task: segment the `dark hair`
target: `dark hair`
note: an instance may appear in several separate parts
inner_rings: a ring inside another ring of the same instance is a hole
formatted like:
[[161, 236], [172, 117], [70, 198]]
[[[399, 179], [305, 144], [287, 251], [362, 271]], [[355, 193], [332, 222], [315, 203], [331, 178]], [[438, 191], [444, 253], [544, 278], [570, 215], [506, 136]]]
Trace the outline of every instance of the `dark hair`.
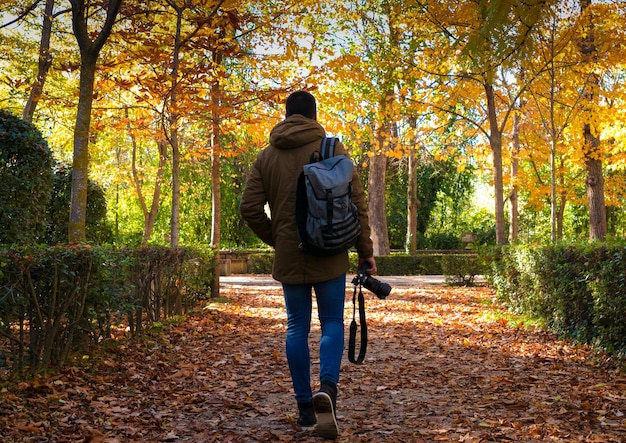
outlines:
[[296, 91], [288, 96], [286, 100], [286, 116], [288, 117], [295, 114], [299, 114], [312, 119], [316, 119], [316, 101], [313, 95], [305, 91]]

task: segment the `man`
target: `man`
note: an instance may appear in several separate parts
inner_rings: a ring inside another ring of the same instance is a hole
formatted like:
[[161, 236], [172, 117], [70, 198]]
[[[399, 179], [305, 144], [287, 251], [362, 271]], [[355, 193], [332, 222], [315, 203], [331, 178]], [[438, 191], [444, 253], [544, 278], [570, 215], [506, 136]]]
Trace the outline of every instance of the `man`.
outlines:
[[[316, 99], [308, 92], [297, 90], [286, 99], [286, 118], [271, 130], [270, 145], [259, 153], [249, 174], [240, 207], [243, 218], [260, 239], [275, 249], [273, 277], [282, 283], [287, 315], [286, 355], [299, 411], [298, 423], [304, 431], [315, 428], [320, 436], [333, 439], [337, 437], [336, 407], [337, 387], [344, 345], [344, 325], [343, 320], [346, 273], [349, 267], [348, 251], [333, 256], [321, 257], [305, 254], [299, 248], [300, 241], [296, 224], [296, 193], [298, 177], [314, 151], [318, 151], [326, 130], [317, 122]], [[376, 268], [363, 188], [355, 171], [352, 186], [352, 199], [358, 209], [361, 231], [356, 247], [359, 257], [359, 266], [367, 263], [371, 274], [376, 273]], [[319, 346], [320, 360], [320, 390], [313, 396], [311, 387], [309, 337], [312, 309], [312, 288], [315, 292], [322, 334]], [[334, 154], [346, 154], [346, 149], [337, 141]], [[265, 212], [265, 203], [269, 203], [270, 215]]]

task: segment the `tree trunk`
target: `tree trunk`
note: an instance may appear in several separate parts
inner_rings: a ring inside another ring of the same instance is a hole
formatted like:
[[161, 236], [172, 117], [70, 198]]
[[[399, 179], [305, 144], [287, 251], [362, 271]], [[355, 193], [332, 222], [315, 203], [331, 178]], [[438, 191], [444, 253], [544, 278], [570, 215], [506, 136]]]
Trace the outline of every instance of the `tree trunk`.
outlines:
[[370, 158], [370, 169], [368, 179], [368, 194], [369, 200], [368, 213], [371, 229], [371, 235], [375, 256], [388, 255], [390, 251], [388, 235], [385, 194], [385, 178], [387, 162], [387, 158], [385, 154], [385, 136], [381, 127], [378, 142], [380, 151]]
[[410, 255], [416, 255], [417, 249], [417, 235], [418, 211], [420, 204], [417, 193], [418, 193], [417, 173], [418, 163], [418, 157], [416, 152], [412, 150], [409, 154], [408, 167], [407, 213], [407, 227], [406, 252]]
[[[586, 177], [587, 195], [590, 223], [590, 240], [598, 240], [602, 241], [606, 240], [607, 228], [606, 209], [604, 195], [604, 183], [602, 167], [602, 160], [592, 157], [593, 149], [588, 152], [586, 163], [587, 179]], [[589, 137], [597, 140], [597, 138], [591, 135]], [[585, 129], [585, 135], [587, 135], [587, 129]], [[586, 128], [590, 125], [585, 125]]]
[[50, 42], [52, 26], [52, 18], [54, 6], [54, 0], [46, 0], [43, 22], [42, 33], [40, 42], [38, 68], [35, 80], [32, 85], [29, 97], [23, 111], [23, 120], [31, 122], [38, 103], [42, 95], [48, 71], [52, 63], [52, 57], [50, 53]]
[[167, 162], [167, 144], [165, 140], [162, 139], [157, 142], [159, 153], [159, 161], [152, 201], [151, 207], [145, 222], [143, 241], [144, 245], [150, 240], [153, 228], [157, 218], [160, 205], [160, 198], [166, 162]]
[[[600, 140], [594, 133], [594, 129], [589, 122], [584, 124], [583, 130], [586, 170], [586, 182], [588, 206], [590, 225], [590, 240], [596, 240], [605, 241], [607, 232], [607, 227], [602, 160], [600, 149]], [[594, 36], [594, 27], [591, 18], [584, 28], [584, 36], [579, 46], [585, 63], [592, 65], [595, 61], [596, 50]], [[593, 105], [597, 98], [595, 93], [599, 87], [599, 77], [592, 73], [589, 89], [585, 94], [589, 107], [593, 110]], [[581, 0], [581, 11], [584, 15], [586, 9], [591, 6], [591, 0]]]
[[[221, 243], [221, 179], [220, 154], [222, 150], [221, 143], [221, 120], [220, 103], [221, 94], [219, 78], [216, 78], [211, 88], [212, 106], [212, 139], [211, 148], [212, 166], [211, 170], [212, 208], [211, 245], [216, 251], [220, 251]], [[219, 297], [219, 262], [217, 255], [214, 262], [213, 278], [211, 282], [211, 297]], [[222, 55], [218, 52], [214, 52], [213, 59], [215, 66], [220, 66], [222, 62]]]
[[561, 190], [559, 194], [559, 204], [557, 212], [556, 225], [556, 240], [563, 240], [563, 226], [565, 209], [567, 201], [567, 193], [565, 184], [564, 169], [563, 159], [561, 158], [559, 162], [558, 184]]
[[493, 164], [495, 204], [496, 228], [496, 242], [500, 245], [506, 243], [504, 208], [503, 175], [502, 144], [502, 135], [497, 124], [497, 118], [495, 102], [495, 96], [493, 86], [489, 83], [485, 83], [484, 86], [487, 98], [488, 114], [490, 129], [489, 141], [493, 158]]
[[619, 211], [619, 207], [611, 206], [606, 207], [607, 227], [607, 235], [611, 237], [615, 237], [617, 233], [617, 227], [619, 223], [619, 217], [618, 219]]
[[[418, 196], [417, 170], [418, 166], [417, 143], [414, 143], [408, 155], [408, 179], [407, 202], [407, 233], [405, 247], [406, 253], [410, 255], [416, 255], [417, 249], [417, 233], [418, 211], [420, 203]], [[412, 117], [409, 122], [411, 129], [416, 130], [416, 119]]]
[[87, 196], [89, 164], [89, 134], [93, 95], [93, 86], [95, 74], [97, 55], [87, 54], [85, 56], [81, 55], [80, 86], [79, 100], [74, 132], [74, 143], [72, 176], [71, 195], [70, 216], [68, 231], [68, 239], [69, 243], [78, 242], [84, 242], [86, 238], [86, 218]]
[[560, 192], [560, 201], [557, 213], [556, 232], [556, 240], [561, 241], [563, 238], [563, 228], [565, 208], [567, 200], [567, 192]]
[[96, 64], [100, 51], [110, 34], [122, 0], [109, 0], [106, 12], [106, 21], [101, 31], [93, 42], [87, 27], [88, 14], [85, 0], [70, 0], [72, 8], [72, 20], [73, 30], [80, 49], [81, 58], [79, 99], [74, 134], [74, 149], [70, 213], [68, 232], [68, 242], [84, 242], [86, 238], [86, 215], [89, 160], [89, 134]]
[[512, 142], [513, 142], [511, 164], [511, 182], [510, 205], [510, 216], [509, 239], [512, 241], [517, 240], [519, 232], [519, 227], [518, 190], [518, 186], [517, 182], [518, 178], [519, 160], [520, 145], [519, 132], [520, 119], [519, 114], [515, 114], [513, 119]]
[[171, 132], [170, 137], [170, 143], [172, 150], [172, 201], [171, 216], [170, 239], [170, 246], [173, 248], [177, 248], [179, 244], [180, 203], [180, 151], [178, 139], [178, 130], [174, 128]]
[[[159, 140], [157, 144], [159, 152], [159, 161], [151, 205], [150, 210], [148, 210], [141, 186], [141, 181], [138, 174], [136, 165], [137, 161], [137, 143], [133, 132], [130, 127], [130, 123], [128, 123], [127, 128], [131, 141], [132, 146], [131, 167], [133, 181], [144, 219], [144, 229], [141, 243], [145, 245], [150, 239], [153, 228], [157, 217], [160, 204], [160, 199], [161, 189], [167, 154], [167, 145], [165, 140]], [[128, 109], [126, 109], [126, 119], [128, 120]]]
[[[550, 49], [551, 53], [550, 62], [550, 127], [550, 181], [551, 195], [550, 199], [551, 219], [551, 242], [557, 241], [559, 228], [557, 218], [559, 217], [557, 205], [557, 185], [556, 181], [557, 173], [556, 169], [557, 165], [557, 137], [555, 105], [556, 103], [556, 80], [555, 59], [556, 57], [554, 39], [554, 32], [552, 32]], [[562, 235], [562, 226], [560, 231]]]
[[177, 109], [177, 93], [180, 58], [182, 26], [182, 18], [184, 7], [176, 8], [177, 18], [176, 31], [171, 72], [171, 88], [169, 116], [168, 120], [170, 131], [170, 136], [169, 140], [172, 151], [172, 199], [170, 237], [170, 246], [174, 248], [178, 247], [179, 241], [180, 205], [180, 156], [179, 133], [178, 129], [179, 115], [175, 110]]
[[219, 250], [220, 246], [221, 226], [221, 179], [220, 156], [220, 142], [216, 139], [219, 139], [219, 127], [216, 129], [217, 124], [214, 123], [214, 131], [218, 131], [212, 136], [213, 142], [211, 155], [212, 159], [211, 181], [212, 185], [212, 213], [211, 236], [211, 246]]

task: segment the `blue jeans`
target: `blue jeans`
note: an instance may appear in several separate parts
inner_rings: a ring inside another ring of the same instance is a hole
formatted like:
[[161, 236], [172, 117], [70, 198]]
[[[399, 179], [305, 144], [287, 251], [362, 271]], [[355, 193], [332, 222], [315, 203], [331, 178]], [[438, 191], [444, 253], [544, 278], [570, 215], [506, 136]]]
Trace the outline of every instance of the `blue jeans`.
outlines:
[[312, 288], [315, 292], [322, 335], [319, 346], [320, 360], [320, 381], [327, 381], [338, 383], [340, 369], [344, 346], [344, 324], [343, 319], [345, 296], [345, 288], [346, 274], [332, 280], [314, 284], [299, 284], [295, 285], [283, 284], [283, 290], [287, 316], [286, 355], [295, 393], [295, 397], [298, 402], [312, 402], [310, 350], [308, 338], [311, 327], [312, 307]]

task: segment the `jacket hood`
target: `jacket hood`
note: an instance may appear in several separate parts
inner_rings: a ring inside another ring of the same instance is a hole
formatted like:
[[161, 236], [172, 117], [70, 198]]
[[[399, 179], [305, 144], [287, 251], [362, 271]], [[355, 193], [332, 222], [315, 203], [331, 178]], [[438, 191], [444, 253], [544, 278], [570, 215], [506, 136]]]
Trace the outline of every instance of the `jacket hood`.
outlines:
[[325, 131], [317, 121], [298, 114], [295, 114], [282, 121], [273, 128], [270, 134], [270, 144], [279, 149], [293, 149], [321, 140], [325, 135]]

